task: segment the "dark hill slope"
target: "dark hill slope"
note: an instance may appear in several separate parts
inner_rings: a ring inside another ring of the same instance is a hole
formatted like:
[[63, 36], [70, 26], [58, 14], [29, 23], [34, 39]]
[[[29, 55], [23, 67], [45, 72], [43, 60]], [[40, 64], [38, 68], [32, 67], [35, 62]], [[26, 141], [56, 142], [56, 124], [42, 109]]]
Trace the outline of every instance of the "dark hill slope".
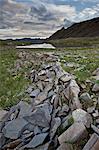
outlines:
[[60, 39], [70, 38], [77, 37], [99, 37], [99, 17], [89, 20], [78, 23], [76, 23], [66, 29], [62, 28], [63, 29], [59, 30], [53, 34], [53, 35], [49, 37], [49, 40]]

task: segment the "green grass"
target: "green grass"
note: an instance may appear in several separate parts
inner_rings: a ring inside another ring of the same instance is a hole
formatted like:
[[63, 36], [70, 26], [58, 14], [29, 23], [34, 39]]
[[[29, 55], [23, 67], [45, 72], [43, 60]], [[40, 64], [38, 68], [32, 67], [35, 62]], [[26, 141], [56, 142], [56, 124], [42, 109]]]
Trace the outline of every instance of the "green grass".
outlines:
[[[94, 50], [96, 49], [90, 50], [77, 50], [73, 49], [75, 50], [71, 49], [73, 50], [69, 50], [65, 52], [64, 53], [62, 58], [61, 56], [61, 63], [64, 70], [73, 74], [76, 76], [78, 81], [80, 82], [84, 82], [88, 79], [91, 79], [92, 73], [93, 71], [99, 67], [99, 58], [98, 53], [99, 55], [99, 50]], [[75, 65], [76, 66], [71, 67], [65, 66], [65, 62], [66, 64], [67, 62], [72, 63], [79, 64], [79, 67]]]
[[24, 77], [24, 73], [23, 75], [22, 71], [18, 72], [18, 75], [14, 76], [13, 77], [12, 73], [9, 71], [14, 68], [14, 64], [18, 57], [17, 54], [16, 50], [12, 50], [12, 49], [10, 50], [0, 51], [0, 107], [7, 108], [5, 107], [9, 107], [17, 103], [21, 97], [21, 94], [28, 82]]
[[69, 38], [65, 39], [53, 40], [47, 42], [50, 42], [52, 44], [56, 47], [87, 47], [94, 46], [94, 47], [98, 46], [99, 48], [99, 37], [95, 37], [97, 38]]

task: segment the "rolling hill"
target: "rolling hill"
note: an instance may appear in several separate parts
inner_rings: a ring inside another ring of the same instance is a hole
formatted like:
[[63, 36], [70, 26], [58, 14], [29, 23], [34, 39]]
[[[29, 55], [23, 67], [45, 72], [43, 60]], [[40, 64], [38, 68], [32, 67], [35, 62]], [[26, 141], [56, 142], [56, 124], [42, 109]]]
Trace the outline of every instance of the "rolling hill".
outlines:
[[75, 23], [66, 29], [64, 27], [56, 32], [47, 39], [50, 40], [61, 39], [72, 38], [87, 37], [99, 37], [99, 17], [95, 18], [93, 18], [93, 19], [77, 23]]

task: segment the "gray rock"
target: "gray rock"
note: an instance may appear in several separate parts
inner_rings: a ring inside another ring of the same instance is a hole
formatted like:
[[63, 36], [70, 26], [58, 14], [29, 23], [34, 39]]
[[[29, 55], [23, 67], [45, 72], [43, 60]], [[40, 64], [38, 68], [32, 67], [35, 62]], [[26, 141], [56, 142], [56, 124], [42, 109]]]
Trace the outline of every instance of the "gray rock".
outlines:
[[72, 114], [74, 121], [75, 122], [82, 123], [88, 128], [90, 128], [90, 126], [92, 122], [92, 118], [90, 114], [89, 114], [85, 111], [81, 109], [77, 109], [73, 111]]
[[0, 133], [0, 150], [5, 143], [5, 139], [6, 140], [3, 134], [4, 133]]
[[59, 79], [63, 82], [67, 82], [71, 80], [72, 79], [71, 75], [67, 73], [68, 74], [65, 74]]
[[99, 68], [97, 68], [93, 73], [93, 75], [99, 76]]
[[62, 112], [68, 112], [69, 110], [69, 106], [68, 105], [64, 103], [62, 107]]
[[[95, 134], [92, 134], [91, 138], [89, 140], [85, 146], [84, 146], [83, 150], [92, 150], [92, 148], [99, 138], [99, 136], [98, 135], [94, 133]], [[95, 149], [93, 150], [97, 150], [99, 149]]]
[[43, 128], [42, 131], [43, 133], [48, 132], [48, 130], [51, 128], [47, 127], [45, 128]]
[[34, 128], [34, 132], [35, 136], [36, 134], [40, 134], [41, 132], [40, 128], [37, 126]]
[[90, 101], [91, 99], [90, 95], [88, 95], [90, 94], [86, 92], [84, 93], [80, 96], [80, 99], [87, 101]]
[[40, 75], [39, 77], [38, 75], [38, 80], [43, 81], [45, 81], [47, 79], [46, 75]]
[[38, 74], [38, 76], [46, 75], [46, 70], [41, 70]]
[[[58, 106], [59, 102], [59, 96], [57, 95], [53, 95], [53, 99], [52, 97], [53, 101], [54, 109], [56, 109], [59, 105]], [[55, 96], [55, 97], [54, 98], [54, 96]]]
[[20, 111], [19, 112], [18, 118], [21, 118], [27, 115], [31, 114], [32, 110], [32, 106], [25, 102], [21, 101], [16, 105], [19, 106]]
[[31, 93], [33, 89], [32, 88], [34, 87], [30, 86], [26, 91], [29, 95]]
[[99, 92], [99, 84], [97, 83], [93, 86], [92, 91], [95, 92]]
[[5, 116], [6, 116], [8, 112], [4, 110], [0, 110], [0, 123], [2, 121]]
[[47, 78], [49, 78], [54, 79], [55, 77], [55, 73], [56, 72], [47, 70]]
[[50, 124], [52, 110], [52, 105], [50, 103], [46, 102], [45, 103], [37, 106], [36, 108], [41, 110], [44, 111], [46, 118]]
[[19, 138], [22, 132], [22, 131], [27, 124], [27, 121], [23, 120], [25, 119], [20, 118], [21, 119], [16, 119], [9, 122], [7, 124], [3, 129], [4, 136], [11, 139], [15, 139]]
[[43, 143], [46, 138], [48, 134], [49, 133], [44, 133], [36, 135], [35, 135], [31, 141], [24, 147], [29, 148], [34, 148], [42, 144], [43, 144]]
[[91, 150], [98, 150], [99, 148], [99, 137], [96, 143], [95, 143]]
[[96, 123], [99, 124], [99, 117], [97, 120], [96, 118]]
[[88, 108], [87, 107], [87, 112], [91, 114], [92, 113], [95, 111], [95, 107], [93, 106]]
[[67, 143], [63, 143], [56, 149], [59, 150], [73, 150], [72, 144]]
[[91, 127], [96, 134], [98, 134], [99, 137], [99, 128], [98, 128], [92, 124], [91, 123]]
[[41, 90], [37, 89], [33, 91], [32, 91], [30, 95], [30, 97], [35, 98], [37, 96], [39, 96], [37, 95], [41, 92], [39, 91]]
[[52, 97], [55, 93], [54, 92], [52, 89], [50, 92], [49, 90], [48, 97], [48, 98]]
[[86, 133], [87, 134], [85, 126], [81, 123], [74, 123], [73, 125], [69, 127], [66, 131], [61, 134], [58, 138], [60, 144], [67, 142], [74, 143], [86, 137]]
[[30, 116], [27, 116], [23, 118], [32, 124], [36, 126], [45, 127], [49, 127], [49, 123], [47, 117], [46, 119], [45, 112], [44, 111], [40, 109], [36, 109]]
[[21, 137], [23, 141], [24, 140], [25, 142], [25, 140], [30, 138], [34, 136], [34, 133], [33, 132], [29, 132], [28, 130], [24, 132]]
[[44, 144], [35, 148], [31, 149], [28, 150], [50, 150], [50, 143], [45, 143], [47, 144]]
[[62, 121], [62, 125], [61, 126], [64, 131], [67, 127], [68, 127], [74, 123], [74, 121], [72, 117], [73, 116], [69, 114], [69, 115], [62, 119], [65, 119]]
[[58, 114], [58, 116], [66, 116], [69, 111], [69, 106], [66, 104], [65, 103], [62, 107], [62, 109]]
[[94, 113], [92, 113], [92, 116], [95, 118], [99, 117], [99, 111], [97, 110], [96, 109]]
[[67, 92], [69, 95], [69, 101], [71, 98], [73, 105], [73, 109], [81, 108], [82, 107], [80, 102], [78, 98], [78, 95], [80, 91], [80, 89], [75, 80], [71, 80], [69, 85], [67, 89], [68, 91]]
[[51, 140], [54, 136], [57, 130], [61, 124], [61, 120], [58, 116], [56, 119], [55, 117], [53, 121], [52, 122], [52, 128], [50, 132], [50, 138]]
[[31, 132], [34, 132], [35, 125], [29, 123], [25, 126], [25, 130], [27, 130]]
[[36, 98], [37, 99], [35, 99], [37, 104], [41, 103], [42, 102], [47, 99], [47, 92], [43, 92], [45, 91], [41, 92], [40, 93]]
[[41, 81], [38, 81], [37, 84], [38, 88], [42, 91], [43, 91], [43, 85]]

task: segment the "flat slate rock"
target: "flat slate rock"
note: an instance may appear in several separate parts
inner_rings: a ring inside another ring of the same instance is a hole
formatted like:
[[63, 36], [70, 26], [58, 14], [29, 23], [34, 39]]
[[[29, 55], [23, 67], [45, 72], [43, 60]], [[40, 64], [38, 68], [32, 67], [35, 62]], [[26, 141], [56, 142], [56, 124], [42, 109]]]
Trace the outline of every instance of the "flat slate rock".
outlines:
[[43, 144], [43, 143], [46, 138], [48, 134], [49, 133], [44, 133], [36, 135], [35, 135], [31, 141], [24, 147], [29, 148], [34, 148], [42, 144]]
[[3, 134], [4, 133], [0, 133], [0, 148], [4, 145], [6, 140]]
[[46, 118], [48, 121], [49, 123], [51, 119], [52, 107], [53, 106], [49, 103], [45, 102], [45, 103], [39, 105], [35, 108], [42, 110], [40, 111], [44, 111]]
[[46, 119], [45, 112], [44, 111], [40, 109], [37, 109], [29, 116], [24, 117], [25, 120], [36, 126], [45, 127], [49, 127], [49, 123], [47, 117]]
[[91, 150], [99, 150], [99, 137], [96, 143], [95, 143]]
[[[84, 147], [83, 150], [93, 150], [90, 148], [92, 148], [98, 140], [99, 143], [99, 136], [95, 133], [93, 133], [91, 137]], [[95, 148], [94, 150], [96, 150]]]
[[52, 128], [50, 132], [50, 138], [52, 139], [54, 136], [58, 128], [61, 124], [61, 120], [58, 116], [57, 118], [54, 118], [53, 124]]
[[80, 140], [81, 139], [83, 139], [86, 135], [87, 131], [86, 133], [86, 129], [85, 126], [81, 123], [74, 123], [73, 125], [69, 127], [66, 131], [61, 134], [58, 138], [60, 144], [67, 142], [74, 143]]
[[24, 128], [28, 123], [27, 121], [26, 121], [22, 118], [18, 119], [16, 119], [9, 122], [7, 124], [3, 129], [4, 136], [11, 139], [16, 139], [20, 137], [21, 133]]

